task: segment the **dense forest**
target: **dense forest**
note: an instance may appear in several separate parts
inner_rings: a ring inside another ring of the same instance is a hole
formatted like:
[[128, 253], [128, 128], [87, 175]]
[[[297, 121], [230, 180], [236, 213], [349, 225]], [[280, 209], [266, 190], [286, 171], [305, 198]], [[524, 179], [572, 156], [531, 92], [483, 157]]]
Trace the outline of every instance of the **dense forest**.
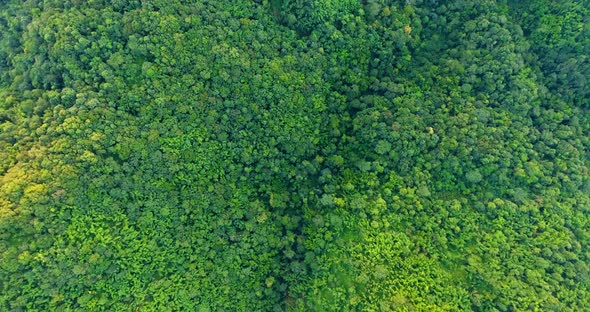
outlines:
[[247, 0], [233, 1], [219, 0], [0, 0], [0, 311], [584, 311], [590, 308], [590, 0]]

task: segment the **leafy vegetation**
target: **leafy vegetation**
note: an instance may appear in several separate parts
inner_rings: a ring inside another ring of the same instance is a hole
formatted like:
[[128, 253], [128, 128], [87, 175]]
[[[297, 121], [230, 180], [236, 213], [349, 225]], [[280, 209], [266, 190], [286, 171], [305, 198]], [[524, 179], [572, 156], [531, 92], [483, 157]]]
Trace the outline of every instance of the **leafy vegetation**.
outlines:
[[589, 1], [392, 1], [379, 0], [138, 1], [10, 0], [0, 3], [0, 310], [13, 311], [496, 311], [582, 311], [590, 305], [590, 66]]

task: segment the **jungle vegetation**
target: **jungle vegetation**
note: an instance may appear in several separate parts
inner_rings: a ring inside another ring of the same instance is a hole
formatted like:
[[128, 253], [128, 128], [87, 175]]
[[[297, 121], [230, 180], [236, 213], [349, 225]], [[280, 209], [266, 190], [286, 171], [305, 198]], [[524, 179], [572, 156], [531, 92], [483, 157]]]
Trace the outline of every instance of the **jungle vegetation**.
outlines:
[[0, 311], [585, 311], [590, 305], [590, 0], [507, 0], [149, 0], [0, 0]]

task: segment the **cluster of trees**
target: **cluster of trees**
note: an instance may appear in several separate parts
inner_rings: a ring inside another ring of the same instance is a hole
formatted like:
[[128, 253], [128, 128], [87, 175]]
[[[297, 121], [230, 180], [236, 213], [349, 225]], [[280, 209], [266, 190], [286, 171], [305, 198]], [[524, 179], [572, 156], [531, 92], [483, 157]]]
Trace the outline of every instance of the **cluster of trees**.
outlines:
[[544, 85], [559, 99], [576, 106], [586, 108], [590, 107], [590, 60], [587, 55], [590, 50], [590, 28], [588, 18], [590, 11], [590, 3], [586, 1], [562, 1], [554, 3], [549, 1], [534, 1], [530, 2], [516, 1], [511, 7], [511, 15], [514, 19], [524, 21], [520, 24], [524, 36], [530, 44], [530, 51], [527, 55], [531, 67], [535, 68]]
[[590, 7], [587, 1], [353, 1], [149, 1], [6, 1], [0, 6], [0, 310], [46, 310], [343, 311], [513, 311], [518, 310], [579, 311], [590, 305], [590, 94], [588, 90]]

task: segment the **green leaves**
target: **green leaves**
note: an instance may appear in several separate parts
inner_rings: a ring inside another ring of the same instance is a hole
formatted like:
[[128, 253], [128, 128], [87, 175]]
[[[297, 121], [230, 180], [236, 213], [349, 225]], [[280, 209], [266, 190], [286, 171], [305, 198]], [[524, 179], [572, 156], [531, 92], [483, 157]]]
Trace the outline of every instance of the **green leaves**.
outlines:
[[375, 145], [375, 152], [376, 152], [381, 155], [383, 155], [387, 153], [391, 150], [392, 145], [388, 142], [384, 140], [379, 140], [377, 143], [376, 147]]
[[460, 1], [434, 6], [418, 1], [194, 1], [189, 5], [181, 1], [79, 2], [49, 0], [22, 5], [12, 1], [0, 4], [0, 282], [0, 310], [50, 310], [329, 311], [582, 310], [589, 305], [589, 146], [590, 117], [585, 112], [588, 32], [584, 23], [587, 3], [538, 1], [520, 2]]
[[466, 180], [471, 183], [478, 183], [482, 181], [483, 177], [481, 173], [477, 170], [474, 170], [467, 172], [465, 176]]

